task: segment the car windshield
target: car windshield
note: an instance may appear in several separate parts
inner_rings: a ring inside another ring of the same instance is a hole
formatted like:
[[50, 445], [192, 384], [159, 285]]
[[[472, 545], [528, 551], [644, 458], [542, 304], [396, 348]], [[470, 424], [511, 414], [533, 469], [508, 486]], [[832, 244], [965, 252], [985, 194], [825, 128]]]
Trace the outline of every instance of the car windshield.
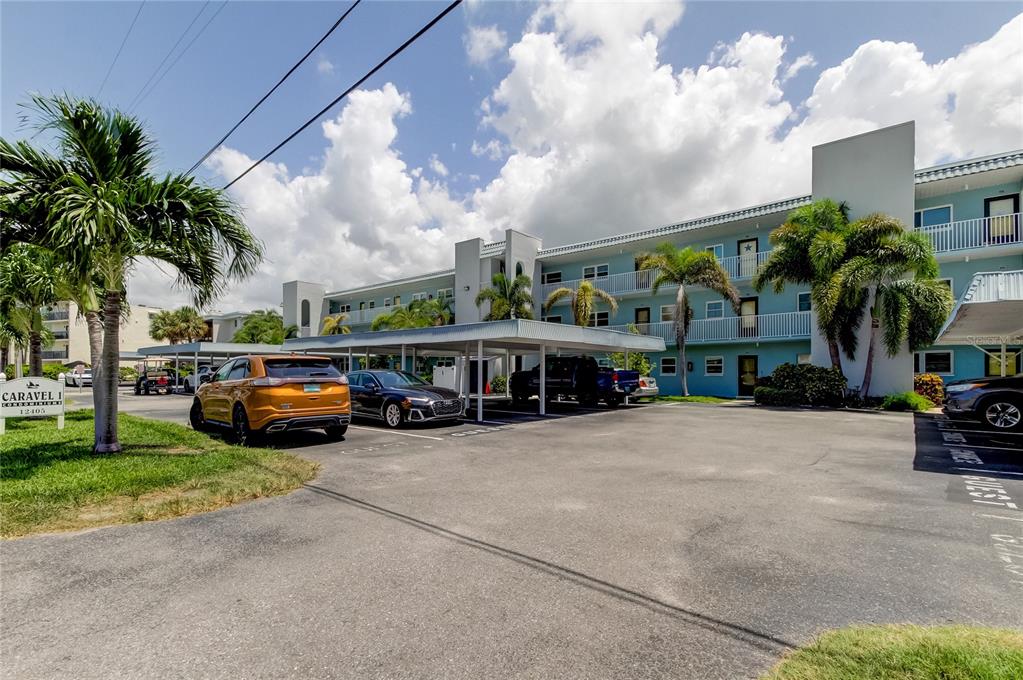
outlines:
[[389, 371], [391, 372], [378, 373], [374, 374], [384, 387], [399, 387], [418, 386], [429, 385], [426, 382], [413, 374], [401, 371]]
[[289, 359], [272, 359], [264, 361], [267, 376], [275, 378], [338, 377], [340, 373], [327, 359]]

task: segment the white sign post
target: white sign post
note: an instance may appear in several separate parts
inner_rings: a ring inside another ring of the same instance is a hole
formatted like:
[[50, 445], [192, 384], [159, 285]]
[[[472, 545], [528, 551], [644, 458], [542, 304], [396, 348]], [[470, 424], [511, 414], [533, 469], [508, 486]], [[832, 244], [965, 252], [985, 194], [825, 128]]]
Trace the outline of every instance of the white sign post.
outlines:
[[57, 415], [57, 429], [64, 429], [65, 398], [64, 392], [65, 382], [63, 373], [59, 375], [57, 380], [35, 377], [19, 378], [8, 382], [4, 374], [0, 372], [0, 435], [5, 434], [5, 418], [47, 416]]

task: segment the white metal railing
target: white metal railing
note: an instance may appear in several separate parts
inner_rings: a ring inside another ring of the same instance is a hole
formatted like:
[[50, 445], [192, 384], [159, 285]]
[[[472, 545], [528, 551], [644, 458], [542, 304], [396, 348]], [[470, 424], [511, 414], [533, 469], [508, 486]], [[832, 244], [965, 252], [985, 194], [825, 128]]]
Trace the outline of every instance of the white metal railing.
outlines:
[[379, 316], [385, 313], [389, 313], [404, 305], [395, 306], [381, 306], [370, 309], [354, 310], [343, 313], [348, 317], [343, 323], [347, 325], [363, 324], [370, 323]]
[[948, 223], [917, 228], [916, 231], [925, 234], [930, 240], [937, 253], [1013, 244], [1023, 244], [1023, 229], [1021, 229], [1021, 213], [1007, 215], [961, 220]]
[[[616, 296], [650, 291], [652, 283], [658, 275], [657, 269], [619, 273], [595, 278], [566, 280], [555, 283], [546, 283], [541, 285], [541, 296], [544, 300], [556, 289], [562, 287], [576, 289], [582, 281], [588, 281], [597, 288]], [[732, 280], [752, 279], [758, 268], [769, 258], [770, 251], [762, 251], [754, 254], [724, 257], [720, 261]], [[674, 290], [675, 286], [665, 285], [660, 290], [669, 291]]]
[[48, 321], [69, 320], [69, 312], [66, 310], [54, 310], [52, 311], [42, 312], [41, 317], [43, 321]]
[[977, 302], [981, 303], [1008, 300], [1023, 300], [1023, 270], [1018, 271], [996, 272], [985, 272], [976, 274], [973, 284], [968, 292], [964, 297], [963, 302]]
[[[809, 338], [811, 330], [810, 312], [797, 312], [724, 317], [713, 319], [694, 319], [690, 324], [686, 343], [745, 340], [758, 341], [776, 339]], [[675, 344], [674, 322], [669, 321], [646, 324], [635, 324], [641, 334], [661, 337], [668, 344]], [[618, 325], [609, 327], [613, 330], [628, 331], [629, 325]]]

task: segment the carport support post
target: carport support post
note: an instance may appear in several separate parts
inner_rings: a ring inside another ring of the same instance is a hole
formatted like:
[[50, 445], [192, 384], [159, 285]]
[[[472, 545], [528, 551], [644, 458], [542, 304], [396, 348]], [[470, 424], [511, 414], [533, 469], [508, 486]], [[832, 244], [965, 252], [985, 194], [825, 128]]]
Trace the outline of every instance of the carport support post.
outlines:
[[175, 391], [178, 387], [179, 375], [179, 354], [175, 352], [175, 367], [174, 365], [175, 371]]
[[401, 346], [401, 371], [406, 371], [406, 348], [403, 343]]
[[505, 368], [504, 366], [505, 384], [506, 388], [505, 393], [506, 398], [510, 397], [510, 383], [511, 365], [510, 367], [511, 357], [510, 350], [506, 350], [505, 353]]
[[482, 367], [483, 345], [483, 340], [477, 340], [477, 395], [476, 404], [477, 415], [476, 419], [478, 423], [483, 421], [483, 399], [484, 383]]
[[[624, 370], [628, 370], [629, 364], [629, 353], [627, 348], [624, 353]], [[629, 397], [626, 393], [624, 400], [624, 405], [629, 405]]]
[[354, 370], [353, 365], [353, 352], [350, 346], [348, 349], [347, 362], [348, 360], [347, 368], [347, 372], [350, 372]]
[[1006, 344], [1003, 337], [1003, 342], [1001, 343], [1000, 354], [1000, 377], [1006, 377], [1006, 358], [1007, 360], [1006, 351]]
[[193, 357], [193, 385], [194, 389], [198, 389], [198, 360], [199, 358], [198, 351], [195, 351]]
[[546, 409], [545, 405], [546, 399], [546, 346], [541, 344], [539, 359], [539, 415], [546, 415]]
[[465, 346], [465, 353], [464, 368], [462, 376], [464, 391], [465, 409], [467, 410], [470, 404], [471, 390], [471, 383], [470, 379], [471, 373], [471, 345], [468, 341]]

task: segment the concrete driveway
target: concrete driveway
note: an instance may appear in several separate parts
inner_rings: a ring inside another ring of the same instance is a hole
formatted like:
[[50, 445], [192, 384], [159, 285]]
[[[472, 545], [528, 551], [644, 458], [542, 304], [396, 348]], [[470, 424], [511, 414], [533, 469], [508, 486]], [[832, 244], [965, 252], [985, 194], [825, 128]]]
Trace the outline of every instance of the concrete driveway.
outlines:
[[[1006, 453], [995, 471], [948, 447], [941, 433], [957, 429], [944, 421], [901, 414], [777, 411], [748, 407], [686, 404], [648, 406], [491, 426], [461, 425], [388, 432], [373, 426], [354, 427], [339, 445], [308, 434], [296, 452], [322, 463], [321, 476], [294, 494], [185, 519], [18, 540], [3, 544], [3, 659], [9, 677], [638, 678], [756, 678], [788, 648], [827, 628], [858, 622], [978, 623], [1023, 627], [1023, 552], [1011, 540], [1023, 542], [1023, 468]], [[189, 402], [179, 397], [148, 397], [149, 410], [180, 418]]]

